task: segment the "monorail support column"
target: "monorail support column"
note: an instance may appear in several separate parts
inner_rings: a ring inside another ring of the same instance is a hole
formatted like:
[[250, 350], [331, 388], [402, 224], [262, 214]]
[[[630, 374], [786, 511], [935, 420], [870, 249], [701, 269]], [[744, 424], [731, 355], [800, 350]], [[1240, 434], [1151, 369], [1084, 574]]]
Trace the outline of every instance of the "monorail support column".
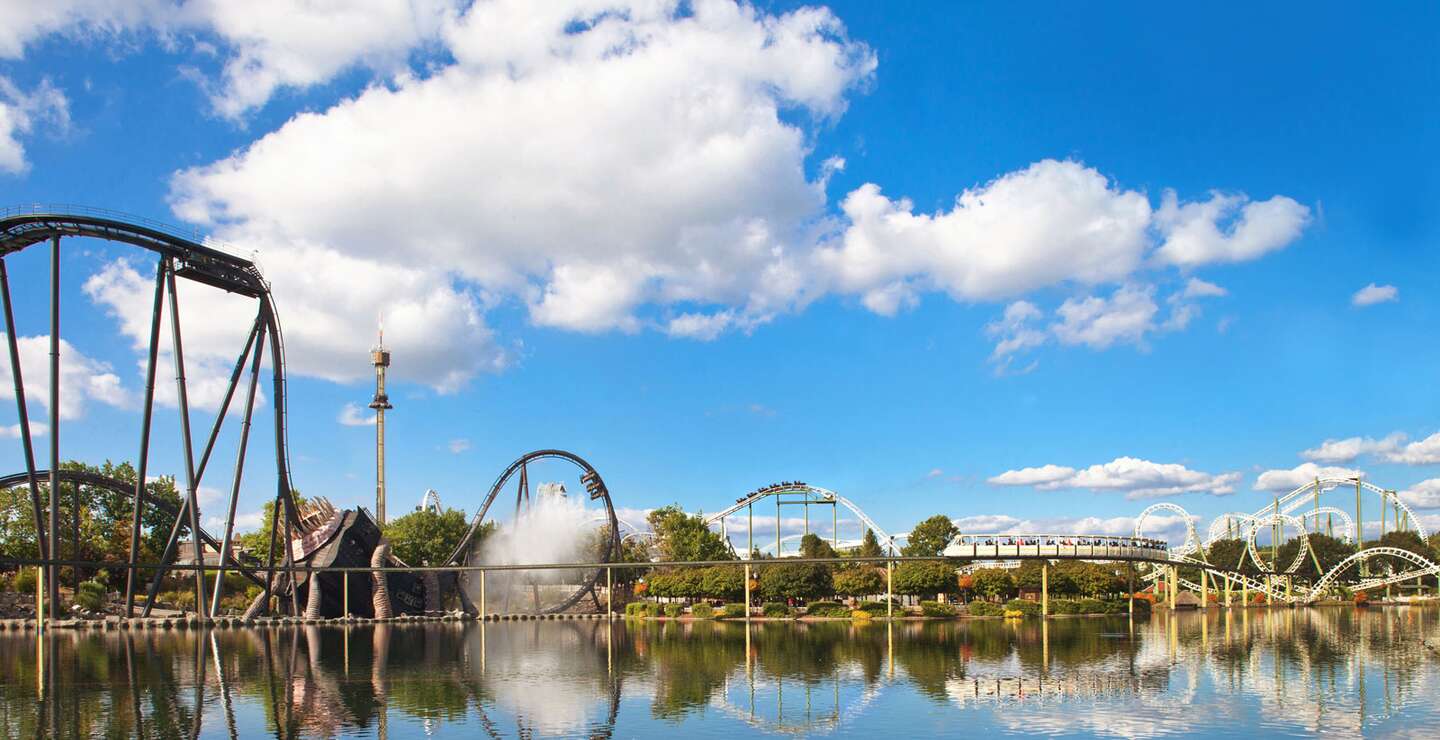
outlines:
[[1048, 561], [1042, 561], [1042, 588], [1041, 595], [1042, 617], [1049, 617], [1048, 598]]
[[1129, 615], [1133, 618], [1134, 612], [1134, 561], [1127, 563], [1127, 589], [1128, 611]]
[[886, 596], [887, 620], [893, 618], [893, 561], [887, 561], [886, 566]]
[[747, 642], [748, 640], [748, 622], [750, 618], [751, 592], [751, 565], [748, 559], [744, 565], [744, 587], [745, 609], [745, 618], [747, 622]]

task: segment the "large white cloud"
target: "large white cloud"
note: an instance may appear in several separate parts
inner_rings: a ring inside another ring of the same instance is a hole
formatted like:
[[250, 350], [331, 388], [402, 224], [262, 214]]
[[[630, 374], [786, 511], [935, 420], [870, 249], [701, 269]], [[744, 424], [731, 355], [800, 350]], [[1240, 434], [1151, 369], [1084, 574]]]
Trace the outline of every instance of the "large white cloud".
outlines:
[[64, 94], [47, 80], [32, 90], [24, 91], [7, 78], [0, 75], [0, 171], [18, 174], [29, 169], [22, 138], [32, 133], [37, 124], [47, 124], [53, 131], [62, 132], [69, 128], [69, 108], [68, 101]]
[[1414, 508], [1431, 509], [1440, 508], [1440, 478], [1433, 478], [1418, 483], [1399, 493], [1400, 498], [1408, 505]]
[[1310, 220], [1310, 210], [1287, 196], [1276, 196], [1264, 201], [1252, 202], [1245, 195], [1213, 193], [1207, 201], [1181, 203], [1174, 191], [1165, 191], [1162, 204], [1155, 216], [1156, 225], [1164, 235], [1164, 242], [1155, 254], [1160, 262], [1185, 267], [1194, 267], [1205, 264], [1247, 261], [1284, 247], [1296, 239]]
[[1319, 447], [1303, 450], [1301, 455], [1304, 459], [1319, 463], [1330, 464], [1341, 464], [1352, 463], [1362, 455], [1386, 455], [1397, 452], [1406, 439], [1406, 435], [1399, 431], [1380, 439], [1365, 437], [1353, 437], [1341, 439], [1326, 439]]
[[1385, 461], [1413, 465], [1427, 465], [1440, 464], [1440, 431], [1422, 439], [1405, 445], [1393, 451], [1386, 452], [1381, 456]]
[[[89, 357], [63, 338], [59, 342], [60, 359], [59, 416], [62, 421], [82, 418], [90, 404], [97, 403], [117, 407], [127, 407], [131, 401], [130, 395], [109, 364]], [[50, 339], [48, 335], [30, 337], [20, 336], [17, 340], [27, 405], [48, 412], [50, 407], [49, 396]], [[14, 382], [8, 356], [0, 360], [0, 400], [15, 401]], [[31, 409], [32, 434], [37, 433], [39, 416]], [[4, 334], [0, 332], [0, 345], [7, 341]]]
[[[1143, 194], [1118, 188], [1097, 171], [1072, 161], [1045, 160], [960, 194], [951, 210], [934, 214], [915, 214], [909, 200], [884, 197], [878, 185], [868, 184], [850, 193], [840, 205], [850, 224], [839, 243], [821, 248], [818, 258], [842, 290], [867, 296], [904, 289], [945, 291], [955, 299], [969, 301], [1002, 299], [1065, 281], [1093, 284], [1123, 279], [1139, 265], [1145, 253], [1152, 206]], [[870, 306], [882, 313], [892, 310], [892, 301]]]
[[[754, 327], [830, 293], [854, 296], [869, 310], [892, 315], [934, 291], [962, 301], [1006, 300], [1047, 286], [1074, 285], [1088, 293], [1113, 284], [1112, 295], [1079, 295], [1067, 301], [1047, 337], [1097, 348], [1141, 340], [1147, 332], [1184, 327], [1195, 309], [1174, 303], [1171, 320], [1159, 322], [1146, 270], [1253, 258], [1294, 241], [1309, 211], [1282, 195], [1255, 203], [1233, 194], [1189, 204], [1168, 192], [1159, 205], [1080, 162], [1045, 160], [962, 191], [951, 208], [929, 215], [867, 183], [854, 190], [830, 213], [825, 186], [844, 161], [814, 149], [820, 127], [844, 113], [851, 95], [871, 83], [878, 58], [823, 7], [774, 14], [728, 0], [575, 0], [564, 2], [384, 0], [359, 6], [280, 0], [244, 5], [209, 0], [123, 4], [67, 0], [48, 10], [15, 10], [0, 37], [0, 54], [16, 56], [45, 33], [108, 34], [141, 31], [164, 37], [178, 53], [214, 44], [221, 69], [207, 83], [222, 114], [241, 116], [283, 88], [312, 86], [358, 66], [374, 74], [369, 87], [335, 104], [301, 113], [223, 159], [176, 173], [170, 187], [174, 212], [234, 243], [258, 248], [280, 299], [296, 371], [344, 381], [359, 377], [352, 346], [377, 312], [417, 316], [408, 353], [415, 379], [446, 389], [505, 361], [481, 319], [483, 309], [503, 300], [524, 305], [533, 324], [579, 331], [647, 330], [700, 340]], [[997, 358], [1037, 344], [1036, 333], [1002, 336]]]
[[181, 39], [190, 39], [201, 57], [214, 50], [221, 58], [218, 80], [202, 79], [217, 113], [234, 119], [262, 105], [283, 88], [303, 88], [328, 81], [342, 71], [359, 65], [389, 76], [404, 73], [413, 51], [437, 40], [442, 25], [459, 3], [455, 0], [368, 0], [364, 3], [318, 2], [311, 0], [179, 0], [46, 0], [0, 4], [0, 57], [20, 58], [28, 45], [50, 33], [58, 33], [81, 39], [149, 34], [172, 46]]
[[1215, 495], [1233, 494], [1240, 473], [1213, 474], [1191, 470], [1177, 463], [1158, 463], [1126, 456], [1107, 463], [1094, 465], [1081, 469], [1049, 464], [1042, 466], [1007, 471], [987, 479], [991, 485], [1033, 487], [1040, 490], [1082, 489], [1123, 492], [1131, 499], [1162, 497], [1191, 492], [1203, 492]]
[[1353, 478], [1363, 474], [1360, 470], [1331, 466], [1322, 466], [1312, 462], [1307, 462], [1290, 469], [1276, 469], [1264, 471], [1258, 476], [1254, 486], [1254, 490], [1277, 492], [1287, 492], [1313, 482], [1318, 478]]
[[[725, 2], [704, 2], [684, 17], [665, 4], [643, 4], [627, 13], [591, 15], [586, 9], [540, 14], [497, 46], [487, 29], [506, 25], [513, 4], [476, 4], [446, 34], [458, 62], [432, 76], [371, 89], [320, 114], [304, 114], [228, 159], [176, 175], [173, 197], [177, 213], [188, 220], [219, 225], [239, 222], [278, 241], [315, 240], [365, 259], [449, 268], [489, 289], [520, 297], [536, 323], [584, 331], [639, 328], [636, 308], [650, 302], [737, 305], [748, 315], [762, 317], [800, 302], [810, 288], [797, 249], [806, 245], [826, 198], [806, 175], [807, 131], [785, 121], [781, 111], [795, 109], [815, 118], [839, 114], [847, 91], [867, 78], [876, 61], [866, 48], [845, 40], [838, 20], [823, 10], [804, 10], [776, 17]], [[590, 22], [582, 31], [570, 26], [576, 19]]]
[[[478, 372], [503, 366], [510, 355], [496, 345], [482, 317], [478, 299], [439, 272], [348, 257], [337, 252], [301, 244], [267, 249], [261, 264], [274, 292], [284, 335], [288, 371], [340, 382], [358, 381], [373, 374], [364, 340], [373, 335], [383, 313], [387, 345], [395, 355], [392, 376], [429, 385], [440, 391], [455, 391]], [[258, 308], [255, 301], [183, 280], [178, 280], [183, 338], [192, 405], [202, 408], [217, 407]], [[142, 275], [131, 262], [118, 259], [90, 278], [84, 286], [87, 294], [119, 320], [121, 330], [141, 352], [148, 344], [154, 273]], [[161, 334], [162, 368], [172, 367], [168, 314]], [[174, 404], [173, 383], [157, 382], [157, 401]]]

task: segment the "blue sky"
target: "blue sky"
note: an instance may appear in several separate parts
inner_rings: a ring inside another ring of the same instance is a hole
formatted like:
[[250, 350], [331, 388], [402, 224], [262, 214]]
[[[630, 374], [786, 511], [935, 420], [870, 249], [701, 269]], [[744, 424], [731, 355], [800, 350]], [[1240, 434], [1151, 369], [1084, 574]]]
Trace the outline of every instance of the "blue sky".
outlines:
[[[1418, 5], [1357, 12], [1338, 5], [1215, 6], [1182, 12], [1150, 6], [765, 4], [700, 3], [656, 11], [621, 3], [514, 5], [415, 0], [333, 18], [320, 11], [212, 9], [199, 3], [66, 4], [10, 11], [0, 48], [0, 202], [89, 204], [194, 227], [257, 257], [273, 283], [290, 354], [292, 466], [297, 487], [344, 505], [370, 502], [373, 428], [339, 423], [346, 404], [368, 401], [367, 352], [381, 312], [394, 354], [389, 466], [391, 498], [406, 506], [434, 487], [448, 504], [473, 510], [495, 474], [524, 450], [561, 446], [592, 460], [622, 505], [634, 511], [672, 502], [712, 512], [766, 482], [801, 479], [842, 492], [895, 532], [937, 511], [972, 525], [1119, 529], [1150, 502], [1172, 500], [1200, 517], [1259, 508], [1309, 463], [1364, 472], [1440, 522], [1436, 301], [1437, 102], [1436, 11]], [[76, 367], [78, 406], [61, 426], [65, 457], [133, 459], [141, 356], [122, 319], [154, 265], [127, 247], [66, 242], [64, 337], [91, 363]], [[194, 309], [194, 375], [225, 374], [238, 347], [224, 328], [233, 307], [218, 301]], [[8, 259], [23, 338], [44, 336], [45, 255], [34, 249]], [[177, 471], [173, 407], [162, 408], [155, 469]], [[274, 471], [256, 462], [240, 509], [257, 511]], [[18, 442], [2, 438], [0, 468], [21, 469]]]

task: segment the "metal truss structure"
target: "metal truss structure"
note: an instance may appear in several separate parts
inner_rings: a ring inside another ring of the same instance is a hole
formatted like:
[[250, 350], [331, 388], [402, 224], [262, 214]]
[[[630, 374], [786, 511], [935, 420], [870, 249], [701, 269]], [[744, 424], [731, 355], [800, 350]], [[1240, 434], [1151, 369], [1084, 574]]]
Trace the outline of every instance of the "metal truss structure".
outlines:
[[[225, 570], [237, 570], [255, 579], [255, 571], [240, 565], [231, 551], [236, 506], [245, 467], [260, 370], [268, 344], [273, 416], [276, 501], [285, 517], [275, 517], [266, 572], [275, 573], [277, 529], [283, 525], [287, 544], [297, 520], [287, 451], [285, 359], [283, 339], [270, 287], [253, 262], [168, 227], [105, 211], [64, 207], [32, 207], [0, 211], [0, 292], [25, 470], [4, 480], [27, 486], [42, 558], [57, 562], [65, 555], [66, 525], [70, 525], [70, 554], [79, 547], [79, 493], [86, 486], [131, 496], [132, 521], [125, 591], [126, 615], [134, 613], [143, 508], [160, 505], [145, 491], [149, 466], [163, 315], [168, 312], [184, 470], [182, 502], [174, 518], [160, 569], [151, 585], [147, 613], [159, 580], [173, 565], [183, 532], [189, 532], [192, 563], [204, 563], [207, 544], [218, 552], [218, 565], [207, 613], [215, 615], [222, 595]], [[96, 238], [130, 245], [154, 256], [154, 293], [148, 339], [148, 356], [138, 438], [137, 479], [133, 482], [83, 479], [61, 469], [63, 429], [60, 416], [62, 330], [61, 321], [61, 241], [74, 237]], [[235, 317], [236, 329], [249, 328], [223, 398], [197, 460], [186, 376], [177, 281], [254, 299], [254, 317]], [[44, 243], [49, 245], [48, 469], [38, 466], [19, 354], [13, 303], [6, 266], [9, 256]], [[223, 530], [218, 540], [202, 530], [198, 492], [210, 465], [216, 444], [244, 374], [248, 380]], [[261, 578], [266, 594], [286, 591], [286, 571], [292, 564], [291, 547], [285, 546], [279, 579]], [[58, 567], [50, 564], [46, 577], [51, 618], [58, 618]], [[74, 522], [60, 522], [62, 483], [74, 488]], [[196, 609], [206, 613], [203, 571], [195, 568]], [[295, 589], [290, 588], [291, 608], [298, 612]]]
[[[752, 553], [773, 550], [775, 558], [783, 555], [783, 543], [797, 540], [810, 532], [810, 507], [829, 507], [832, 513], [831, 546], [840, 547], [838, 507], [844, 507], [856, 516], [863, 527], [872, 531], [883, 548], [892, 555], [899, 553], [894, 542], [903, 536], [890, 536], [862, 510], [852, 502], [833, 491], [798, 481], [786, 481], [757, 489], [737, 499], [734, 504], [719, 512], [705, 517], [706, 526], [719, 526], [722, 538], [732, 551], [744, 559], [749, 559]], [[753, 505], [767, 498], [774, 498], [776, 507], [775, 522], [775, 537], [769, 546], [755, 547]], [[782, 506], [801, 506], [804, 516], [804, 533], [797, 536], [781, 537]], [[730, 538], [727, 523], [729, 517], [742, 509], [746, 509], [746, 546], [743, 554], [739, 553]]]
[[[1220, 515], [1211, 523], [1204, 542], [1197, 538], [1193, 518], [1182, 507], [1168, 502], [1149, 506], [1138, 516], [1134, 534], [1140, 538], [1147, 517], [1162, 509], [1179, 514], [1185, 522], [1186, 534], [1183, 544], [1168, 551], [1174, 565], [1203, 567], [1237, 586], [1265, 594], [1270, 600], [1294, 603], [1310, 603], [1324, 596], [1347, 570], [1381, 557], [1388, 571], [1378, 575], [1363, 574], [1359, 581], [1349, 585], [1358, 592], [1428, 576], [1440, 578], [1440, 565], [1408, 550], [1385, 546], [1363, 547], [1362, 517], [1365, 492], [1379, 496], [1383, 536], [1388, 513], [1393, 512], [1394, 531], [1413, 531], [1423, 540], [1429, 536], [1423, 524], [1393, 490], [1385, 489], [1358, 478], [1320, 478], [1296, 488], [1255, 513], [1232, 512]], [[1310, 544], [1310, 535], [1321, 533], [1323, 516], [1325, 533], [1333, 535], [1335, 518], [1341, 522], [1339, 539], [1360, 549], [1324, 573], [1303, 593], [1294, 593], [1289, 580], [1309, 557], [1319, 568]], [[1280, 563], [1265, 562], [1256, 541], [1262, 528], [1270, 527], [1276, 542], [1287, 525], [1298, 533], [1299, 547], [1293, 560], [1281, 570]], [[1205, 555], [1213, 544], [1224, 539], [1242, 539], [1246, 545], [1240, 562], [1223, 569], [1216, 568]], [[1355, 518], [1339, 507], [1321, 504], [1321, 497], [1332, 492], [1353, 489], [1355, 493]], [[1247, 556], [1266, 577], [1263, 581], [1246, 577], [1238, 572]], [[1161, 568], [1154, 568], [1146, 577], [1153, 582], [1163, 577]], [[1394, 566], [1402, 563], [1412, 567], [1398, 572]], [[1176, 579], [1188, 587], [1201, 588], [1183, 579]], [[1282, 588], [1277, 578], [1286, 581]]]
[[[452, 565], [471, 565], [477, 549], [481, 543], [477, 538], [486, 522], [492, 505], [509, 485], [512, 479], [516, 481], [514, 514], [517, 518], [532, 505], [528, 469], [532, 463], [547, 460], [556, 460], [568, 463], [578, 469], [581, 481], [591, 501], [603, 501], [604, 550], [595, 562], [603, 563], [614, 562], [619, 555], [621, 542], [620, 525], [608, 489], [600, 475], [587, 461], [575, 454], [564, 450], [548, 449], [526, 453], [509, 465], [494, 481], [465, 534], [445, 563]], [[538, 611], [542, 613], [556, 613], [568, 610], [588, 594], [598, 603], [596, 591], [605, 569], [596, 568], [583, 575], [577, 588], [567, 598]], [[462, 571], [460, 576], [462, 597], [466, 592], [470, 573]]]

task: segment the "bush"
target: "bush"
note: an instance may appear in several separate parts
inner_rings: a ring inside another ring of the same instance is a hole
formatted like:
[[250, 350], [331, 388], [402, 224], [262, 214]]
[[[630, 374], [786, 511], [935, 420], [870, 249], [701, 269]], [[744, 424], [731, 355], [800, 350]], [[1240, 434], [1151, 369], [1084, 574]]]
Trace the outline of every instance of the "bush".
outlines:
[[[857, 611], [864, 611], [876, 616], [882, 615], [886, 613], [886, 604], [882, 601], [865, 601], [860, 603], [855, 607]], [[903, 608], [898, 604], [894, 604], [895, 611], [899, 612], [903, 612]]]
[[721, 616], [725, 618], [743, 618], [747, 616], [747, 605], [739, 603], [728, 603], [722, 609]]
[[770, 618], [786, 618], [792, 616], [792, 611], [790, 607], [783, 603], [779, 602], [767, 602], [762, 605], [761, 610], [762, 616]]
[[35, 591], [37, 582], [37, 572], [35, 568], [25, 567], [19, 570], [11, 580], [11, 586], [14, 591], [22, 593], [32, 593]]
[[676, 603], [669, 603], [664, 605], [664, 613], [667, 618], [678, 618], [684, 615], [684, 606]]
[[849, 617], [850, 613], [850, 609], [837, 602], [831, 601], [817, 601], [807, 605], [806, 613], [808, 616], [823, 617], [836, 617], [840, 618]]
[[189, 590], [162, 591], [159, 595], [159, 601], [163, 602], [181, 610], [190, 610], [194, 608], [195, 602], [195, 595], [193, 591]]
[[1041, 605], [1035, 601], [1020, 599], [1013, 599], [1005, 604], [1005, 612], [1017, 612], [1018, 615], [1027, 617], [1040, 615], [1041, 611]]
[[81, 582], [75, 594], [75, 603], [87, 611], [96, 612], [102, 610], [106, 603], [106, 588], [104, 584], [95, 580]]
[[993, 617], [1002, 616], [1004, 612], [1004, 608], [997, 604], [991, 602], [979, 601], [973, 601], [967, 605], [967, 613], [972, 616], [983, 617]]
[[694, 618], [699, 619], [712, 619], [715, 615], [714, 610], [709, 604], [702, 603], [691, 606], [691, 613]]
[[1058, 615], [1069, 615], [1082, 614], [1081, 606], [1079, 601], [1071, 600], [1052, 600], [1049, 606], [1051, 614]]
[[626, 604], [625, 613], [626, 617], [643, 618], [651, 615], [653, 606], [656, 606], [652, 602], [644, 601], [633, 601]]
[[955, 617], [958, 613], [956, 608], [948, 604], [944, 604], [934, 601], [921, 601], [919, 604], [922, 614], [927, 617], [937, 617], [948, 618]]

